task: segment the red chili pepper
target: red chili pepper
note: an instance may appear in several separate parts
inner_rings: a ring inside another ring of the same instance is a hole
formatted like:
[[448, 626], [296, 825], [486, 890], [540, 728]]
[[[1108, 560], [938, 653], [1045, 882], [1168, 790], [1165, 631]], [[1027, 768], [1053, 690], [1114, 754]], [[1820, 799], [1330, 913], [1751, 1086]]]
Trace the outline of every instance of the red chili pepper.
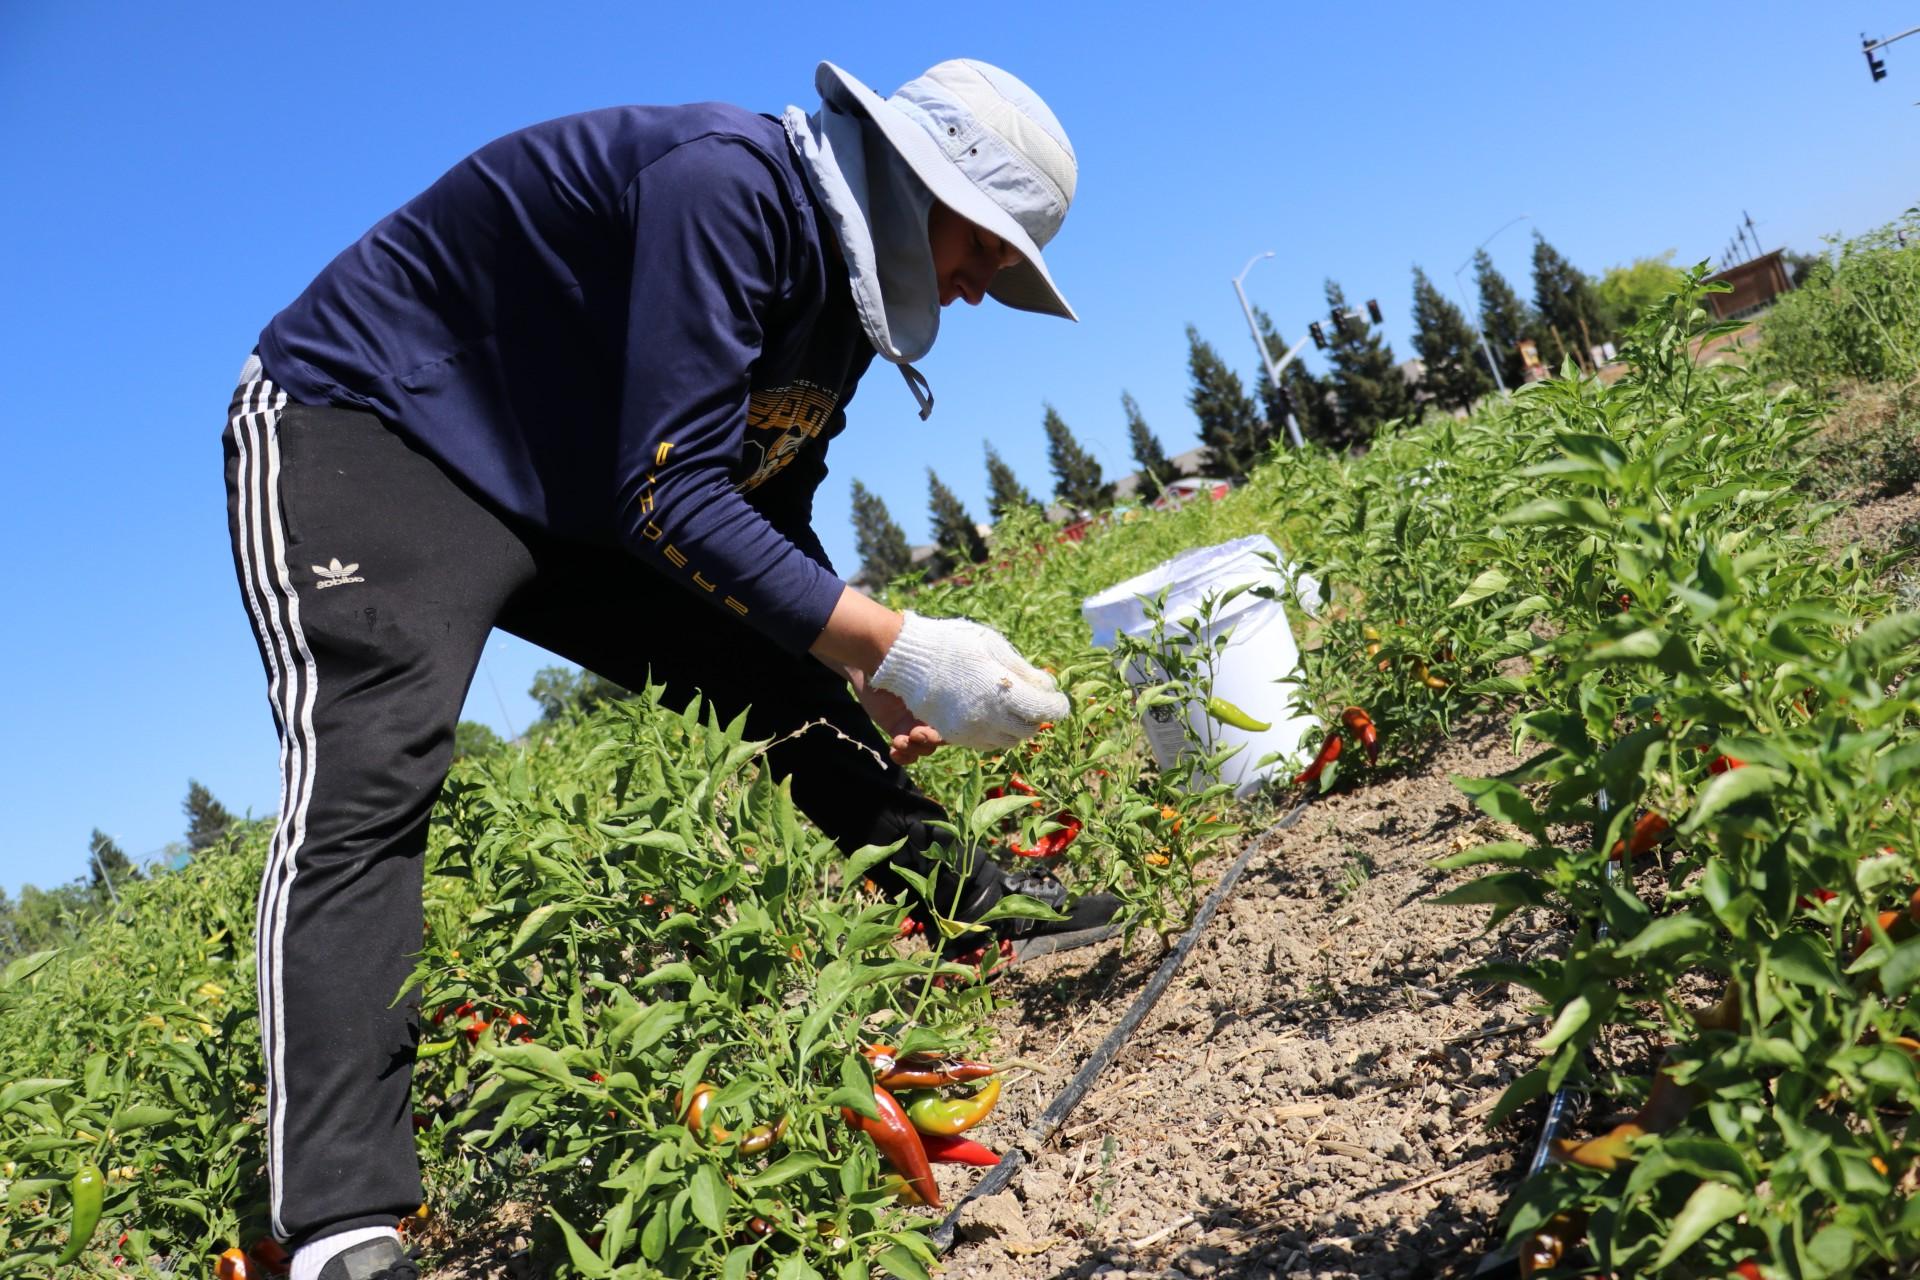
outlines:
[[1835, 891], [1823, 888], [1815, 888], [1810, 895], [1802, 895], [1797, 900], [1797, 905], [1803, 909], [1815, 909], [1820, 905], [1834, 900], [1838, 895]]
[[889, 1045], [871, 1045], [861, 1050], [872, 1065], [877, 1083], [888, 1089], [913, 1089], [934, 1088], [985, 1079], [997, 1073], [998, 1067], [975, 1061], [943, 1057], [925, 1052], [899, 1056]]
[[1057, 829], [1041, 836], [1032, 848], [1024, 847], [1016, 840], [1010, 840], [1008, 844], [1009, 850], [1018, 856], [1041, 858], [1059, 856], [1075, 840], [1082, 830], [1082, 822], [1067, 811], [1063, 811], [1053, 818], [1058, 825]]
[[1339, 757], [1343, 748], [1343, 739], [1337, 730], [1328, 735], [1322, 747], [1310, 765], [1294, 779], [1294, 785], [1299, 786], [1318, 781], [1325, 767]]
[[1737, 1264], [1734, 1269], [1734, 1274], [1741, 1280], [1763, 1280], [1763, 1274], [1760, 1267], [1754, 1259], [1747, 1259]]
[[470, 1044], [476, 1044], [481, 1035], [485, 1033], [491, 1024], [488, 1019], [476, 1015], [463, 1029]]
[[921, 1133], [948, 1136], [957, 1135], [983, 1122], [996, 1104], [1001, 1092], [1002, 1080], [996, 1076], [974, 1094], [959, 1099], [949, 1099], [933, 1094], [916, 1098], [906, 1106], [906, 1112], [913, 1127]]
[[883, 1087], [876, 1086], [874, 1093], [879, 1119], [869, 1119], [848, 1108], [842, 1108], [843, 1118], [849, 1126], [864, 1132], [872, 1139], [882, 1155], [913, 1191], [931, 1207], [940, 1208], [941, 1203], [924, 1144], [897, 1099]]
[[1736, 757], [1722, 754], [1717, 756], [1709, 763], [1707, 770], [1710, 775], [1718, 775], [1734, 769], [1745, 767], [1746, 762]]
[[922, 1141], [930, 1161], [934, 1163], [960, 1163], [983, 1167], [990, 1167], [999, 1163], [1000, 1156], [972, 1139], [956, 1135], [923, 1135]]
[[1356, 733], [1367, 754], [1369, 766], [1377, 765], [1378, 738], [1377, 729], [1366, 711], [1358, 706], [1349, 706], [1342, 712], [1342, 722], [1346, 728]]
[[1632, 857], [1640, 857], [1653, 850], [1670, 827], [1668, 821], [1659, 814], [1648, 811], [1636, 820], [1627, 839], [1616, 842], [1610, 854], [1611, 859], [1618, 860], [1625, 854]]
[[531, 1039], [533, 1035], [532, 1023], [520, 1012], [513, 1012], [506, 1019], [507, 1029], [504, 1035], [510, 1039], [517, 1037], [525, 1039]]

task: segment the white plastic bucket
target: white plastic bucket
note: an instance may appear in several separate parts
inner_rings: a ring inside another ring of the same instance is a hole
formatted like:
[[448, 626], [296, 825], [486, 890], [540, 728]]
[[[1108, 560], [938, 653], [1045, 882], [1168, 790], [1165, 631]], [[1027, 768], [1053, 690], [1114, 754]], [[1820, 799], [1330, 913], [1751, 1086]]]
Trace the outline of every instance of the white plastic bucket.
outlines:
[[[1242, 749], [1223, 764], [1220, 777], [1242, 797], [1259, 788], [1274, 766], [1257, 764], [1264, 756], [1292, 754], [1318, 723], [1311, 717], [1295, 715], [1291, 704], [1294, 686], [1277, 683], [1297, 673], [1298, 649], [1283, 603], [1249, 592], [1243, 592], [1214, 613], [1208, 640], [1224, 634], [1229, 640], [1215, 661], [1213, 693], [1271, 727], [1258, 732], [1231, 727], [1212, 718], [1197, 700], [1181, 711], [1168, 705], [1149, 709], [1143, 716], [1143, 728], [1160, 769], [1170, 770], [1191, 746], [1188, 732], [1210, 752], [1232, 744]], [[1166, 589], [1163, 618], [1174, 640], [1178, 622], [1199, 616], [1206, 602], [1240, 585], [1265, 585], [1295, 598], [1310, 612], [1318, 599], [1318, 584], [1286, 566], [1275, 544], [1263, 534], [1192, 550], [1085, 600], [1081, 609], [1098, 647], [1113, 647], [1119, 634], [1146, 639], [1153, 627], [1142, 598], [1150, 600]], [[1130, 682], [1142, 685], [1157, 677], [1133, 663], [1126, 675]]]

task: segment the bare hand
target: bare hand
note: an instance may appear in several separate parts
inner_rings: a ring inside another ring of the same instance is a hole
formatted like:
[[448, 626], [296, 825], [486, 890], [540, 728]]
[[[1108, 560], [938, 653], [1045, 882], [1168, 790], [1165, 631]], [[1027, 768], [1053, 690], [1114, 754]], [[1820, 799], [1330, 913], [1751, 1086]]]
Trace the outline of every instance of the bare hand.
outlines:
[[892, 693], [868, 687], [860, 672], [856, 670], [851, 673], [851, 680], [862, 707], [890, 740], [892, 760], [901, 765], [910, 764], [927, 756], [943, 744], [942, 738], [931, 726], [913, 716], [901, 699]]

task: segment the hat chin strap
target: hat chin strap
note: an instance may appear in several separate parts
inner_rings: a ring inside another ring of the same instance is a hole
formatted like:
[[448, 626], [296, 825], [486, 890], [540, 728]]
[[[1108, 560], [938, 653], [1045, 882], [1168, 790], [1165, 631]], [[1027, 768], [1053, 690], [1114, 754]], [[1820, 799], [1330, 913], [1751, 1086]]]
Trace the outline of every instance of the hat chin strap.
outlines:
[[789, 106], [782, 121], [813, 193], [825, 209], [841, 249], [855, 307], [865, 333], [878, 354], [900, 367], [924, 419], [931, 414], [932, 398], [926, 379], [909, 365], [926, 354], [937, 335], [941, 315], [937, 279], [926, 228], [933, 194], [879, 131], [858, 114], [825, 106], [811, 115]]

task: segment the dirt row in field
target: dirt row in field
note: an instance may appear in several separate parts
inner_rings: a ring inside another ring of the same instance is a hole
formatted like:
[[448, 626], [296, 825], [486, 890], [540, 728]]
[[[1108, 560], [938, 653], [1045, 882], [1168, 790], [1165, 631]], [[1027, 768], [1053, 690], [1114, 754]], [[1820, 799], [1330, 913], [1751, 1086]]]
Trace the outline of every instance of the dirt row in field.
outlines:
[[[1267, 833], [1248, 870], [1157, 1007], [1037, 1162], [1008, 1191], [968, 1212], [949, 1275], [1013, 1280], [1101, 1275], [1416, 1277], [1470, 1270], [1491, 1243], [1499, 1210], [1538, 1125], [1537, 1106], [1494, 1133], [1483, 1120], [1508, 1082], [1533, 1062], [1526, 1045], [1541, 1033], [1521, 992], [1469, 981], [1466, 971], [1494, 959], [1514, 960], [1565, 935], [1514, 920], [1485, 936], [1488, 908], [1434, 907], [1424, 900], [1448, 879], [1429, 867], [1435, 857], [1504, 836], [1447, 781], [1449, 773], [1489, 774], [1512, 766], [1501, 729], [1492, 724], [1448, 745], [1417, 771], [1316, 802], [1291, 830]], [[1063, 1086], [1132, 1001], [1159, 961], [1158, 945], [1147, 939], [1125, 958], [1113, 943], [1016, 968], [997, 1024], [1007, 1052], [1049, 1067], [1012, 1085], [984, 1139], [1011, 1141]], [[972, 1176], [942, 1171], [957, 1198]]]

